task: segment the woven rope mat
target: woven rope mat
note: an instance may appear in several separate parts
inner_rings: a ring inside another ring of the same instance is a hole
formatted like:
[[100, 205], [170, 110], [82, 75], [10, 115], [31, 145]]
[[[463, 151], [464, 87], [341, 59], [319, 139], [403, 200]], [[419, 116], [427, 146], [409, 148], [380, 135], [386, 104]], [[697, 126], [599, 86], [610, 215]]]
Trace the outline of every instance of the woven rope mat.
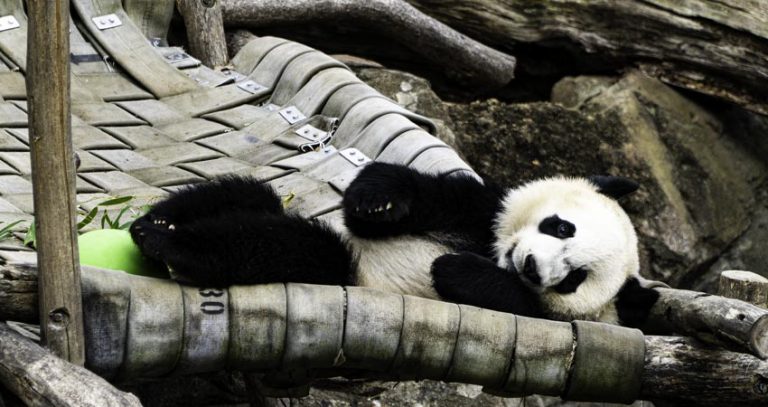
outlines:
[[[77, 201], [85, 212], [111, 197], [133, 196], [131, 205], [138, 206], [151, 203], [182, 186], [229, 174], [251, 175], [272, 184], [281, 195], [293, 197], [287, 209], [308, 217], [320, 217], [343, 232], [339, 208], [343, 191], [363, 165], [372, 160], [404, 164], [425, 172], [474, 174], [452, 149], [431, 135], [435, 126], [426, 118], [408, 111], [358, 79], [344, 64], [312, 48], [280, 38], [262, 37], [249, 43], [233, 58], [231, 70], [212, 70], [179, 48], [163, 46], [164, 39], [147, 39], [122, 6], [121, 0], [75, 0], [71, 34], [72, 104], [72, 138], [78, 158]], [[35, 261], [35, 254], [21, 243], [32, 217], [33, 207], [25, 83], [27, 22], [21, 0], [0, 0], [0, 17], [12, 16], [19, 27], [0, 31], [0, 222], [24, 221], [15, 227], [15, 238], [0, 242], [0, 256], [7, 261]], [[109, 216], [116, 216], [121, 207], [107, 208]], [[96, 221], [83, 230], [101, 227]]]

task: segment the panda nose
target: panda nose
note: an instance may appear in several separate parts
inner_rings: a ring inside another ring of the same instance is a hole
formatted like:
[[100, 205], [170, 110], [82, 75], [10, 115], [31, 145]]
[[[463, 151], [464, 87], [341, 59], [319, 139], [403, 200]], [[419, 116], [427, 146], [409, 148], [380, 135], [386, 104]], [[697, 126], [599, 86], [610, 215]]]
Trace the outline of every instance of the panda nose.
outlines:
[[541, 284], [541, 279], [537, 271], [536, 261], [533, 256], [529, 254], [525, 259], [523, 269], [523, 274], [531, 283], [536, 284]]

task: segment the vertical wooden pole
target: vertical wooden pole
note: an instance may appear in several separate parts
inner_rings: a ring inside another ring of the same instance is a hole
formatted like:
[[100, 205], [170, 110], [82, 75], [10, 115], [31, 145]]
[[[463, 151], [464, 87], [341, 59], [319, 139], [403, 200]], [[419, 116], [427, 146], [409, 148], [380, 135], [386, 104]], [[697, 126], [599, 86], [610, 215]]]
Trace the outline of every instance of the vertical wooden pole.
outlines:
[[69, 0], [36, 0], [27, 2], [29, 21], [26, 87], [28, 96], [29, 121], [35, 216], [36, 217], [40, 299], [39, 304], [40, 320], [43, 340], [50, 350], [61, 357], [81, 366], [84, 362], [84, 348], [79, 260], [77, 252], [74, 155], [71, 141], [69, 42]]
[[227, 65], [228, 59], [221, 6], [219, 0], [177, 0], [177, 7], [184, 20], [189, 44], [189, 52], [207, 66], [212, 68]]

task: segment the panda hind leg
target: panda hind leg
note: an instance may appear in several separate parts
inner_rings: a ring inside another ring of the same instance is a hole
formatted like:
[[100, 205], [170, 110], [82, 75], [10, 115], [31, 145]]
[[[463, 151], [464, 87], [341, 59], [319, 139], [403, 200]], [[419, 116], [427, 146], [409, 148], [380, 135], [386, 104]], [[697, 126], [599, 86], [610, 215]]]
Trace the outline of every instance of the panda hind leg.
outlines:
[[279, 282], [295, 282], [332, 285], [349, 285], [352, 281], [354, 267], [351, 254], [337, 234], [324, 225], [294, 216], [269, 214], [254, 215], [246, 212], [225, 213], [215, 218], [209, 217], [180, 226], [167, 235], [158, 249], [160, 260], [168, 265], [177, 280], [200, 286], [211, 286], [222, 287], [234, 284], [257, 284]]
[[243, 211], [256, 214], [261, 213], [268, 213], [279, 214], [283, 213], [282, 202], [275, 192], [270, 186], [250, 177], [228, 176], [204, 183], [197, 184], [186, 187], [157, 203], [144, 215], [134, 221], [130, 229], [133, 240], [141, 247], [156, 245], [153, 239], [172, 231], [181, 225], [206, 218], [215, 218], [224, 213]]

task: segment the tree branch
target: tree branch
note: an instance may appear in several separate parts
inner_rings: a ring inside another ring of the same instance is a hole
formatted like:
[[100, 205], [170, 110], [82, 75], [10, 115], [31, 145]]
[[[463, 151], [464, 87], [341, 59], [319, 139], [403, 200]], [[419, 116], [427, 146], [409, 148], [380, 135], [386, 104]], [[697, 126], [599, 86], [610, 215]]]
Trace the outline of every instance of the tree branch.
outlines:
[[498, 87], [506, 85], [514, 76], [515, 58], [484, 45], [460, 33], [421, 12], [403, 0], [262, 0], [257, 2], [242, 0], [222, 0], [224, 24], [230, 26], [260, 27], [284, 24], [299, 24], [308, 22], [337, 23], [369, 27], [396, 40], [417, 53], [442, 66], [452, 78], [479, 86]]
[[82, 367], [76, 366], [59, 358], [12, 330], [4, 322], [0, 325], [0, 383], [20, 398], [29, 406], [46, 406], [69, 407], [91, 406], [95, 407], [108, 406], [142, 406], [139, 401], [133, 394], [120, 392], [103, 379]]

